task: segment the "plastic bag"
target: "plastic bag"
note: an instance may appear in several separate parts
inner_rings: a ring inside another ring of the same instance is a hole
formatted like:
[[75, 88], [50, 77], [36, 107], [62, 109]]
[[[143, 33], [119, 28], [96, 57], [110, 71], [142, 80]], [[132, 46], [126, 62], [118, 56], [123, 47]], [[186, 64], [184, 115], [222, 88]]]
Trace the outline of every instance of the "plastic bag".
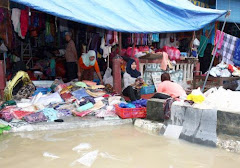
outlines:
[[191, 94], [190, 93], [187, 97], [187, 100], [190, 100], [194, 102], [195, 103], [202, 103], [205, 99], [204, 95], [203, 94], [200, 90], [200, 88], [196, 89], [194, 89]]
[[104, 84], [111, 84], [109, 85], [113, 86], [113, 76], [111, 75], [112, 69], [108, 67], [106, 71], [105, 72], [104, 77], [103, 75], [103, 80]]

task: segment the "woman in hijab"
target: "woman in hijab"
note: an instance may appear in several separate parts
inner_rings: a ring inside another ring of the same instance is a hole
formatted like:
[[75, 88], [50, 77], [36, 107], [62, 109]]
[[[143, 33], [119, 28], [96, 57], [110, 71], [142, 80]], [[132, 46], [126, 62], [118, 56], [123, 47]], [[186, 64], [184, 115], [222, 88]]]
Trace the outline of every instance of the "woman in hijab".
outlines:
[[131, 101], [135, 101], [141, 99], [141, 97], [140, 90], [143, 84], [143, 81], [141, 77], [141, 73], [140, 72], [136, 70], [136, 64], [135, 60], [131, 59], [127, 62], [127, 64], [126, 71], [123, 76], [124, 82], [124, 84], [123, 95], [129, 97]]
[[92, 81], [93, 80], [94, 70], [95, 70], [100, 80], [101, 84], [103, 84], [102, 76], [101, 75], [97, 60], [96, 59], [96, 52], [93, 50], [89, 50], [88, 53], [83, 54], [79, 59], [79, 67], [78, 76], [79, 80], [88, 80]]

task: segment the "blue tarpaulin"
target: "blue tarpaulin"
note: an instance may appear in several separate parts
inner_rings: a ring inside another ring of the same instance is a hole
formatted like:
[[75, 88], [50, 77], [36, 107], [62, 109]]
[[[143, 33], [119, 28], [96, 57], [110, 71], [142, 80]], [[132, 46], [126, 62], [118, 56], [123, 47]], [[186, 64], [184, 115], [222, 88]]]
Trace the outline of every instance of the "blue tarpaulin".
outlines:
[[207, 9], [196, 6], [187, 0], [12, 0], [12, 1], [23, 4], [37, 10], [42, 11], [61, 18], [78, 22], [110, 30], [122, 32], [148, 33], [161, 32], [182, 32], [198, 30], [202, 28], [209, 23], [214, 21], [227, 12], [222, 10]]
[[[216, 3], [216, 7], [217, 9], [226, 10], [231, 10], [231, 14], [227, 20], [229, 22], [231, 22], [240, 23], [240, 0], [217, 0]], [[222, 17], [218, 20], [223, 21], [226, 19], [223, 17]]]

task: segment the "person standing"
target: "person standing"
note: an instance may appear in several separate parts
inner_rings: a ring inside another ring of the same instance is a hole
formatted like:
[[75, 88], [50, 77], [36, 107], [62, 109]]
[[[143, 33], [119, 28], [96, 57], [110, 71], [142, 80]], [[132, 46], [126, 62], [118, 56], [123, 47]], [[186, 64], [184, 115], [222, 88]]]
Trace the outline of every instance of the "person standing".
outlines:
[[77, 74], [78, 70], [77, 71], [78, 65], [78, 59], [77, 52], [74, 41], [72, 39], [72, 33], [70, 32], [66, 32], [65, 34], [65, 38], [68, 43], [66, 49], [65, 55], [66, 61], [67, 78], [68, 81], [74, 80], [73, 79], [77, 78]]

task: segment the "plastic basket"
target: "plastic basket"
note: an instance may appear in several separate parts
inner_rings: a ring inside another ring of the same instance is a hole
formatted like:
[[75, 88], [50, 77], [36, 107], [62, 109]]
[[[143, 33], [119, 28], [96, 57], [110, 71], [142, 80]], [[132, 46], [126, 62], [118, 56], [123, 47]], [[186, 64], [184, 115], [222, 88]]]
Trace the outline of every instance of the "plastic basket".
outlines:
[[146, 118], [147, 111], [146, 107], [138, 108], [122, 108], [117, 105], [115, 105], [115, 110], [118, 116], [119, 116], [124, 119], [129, 118]]
[[146, 86], [141, 88], [141, 94], [151, 94], [155, 92], [155, 86], [153, 85], [149, 86]]

